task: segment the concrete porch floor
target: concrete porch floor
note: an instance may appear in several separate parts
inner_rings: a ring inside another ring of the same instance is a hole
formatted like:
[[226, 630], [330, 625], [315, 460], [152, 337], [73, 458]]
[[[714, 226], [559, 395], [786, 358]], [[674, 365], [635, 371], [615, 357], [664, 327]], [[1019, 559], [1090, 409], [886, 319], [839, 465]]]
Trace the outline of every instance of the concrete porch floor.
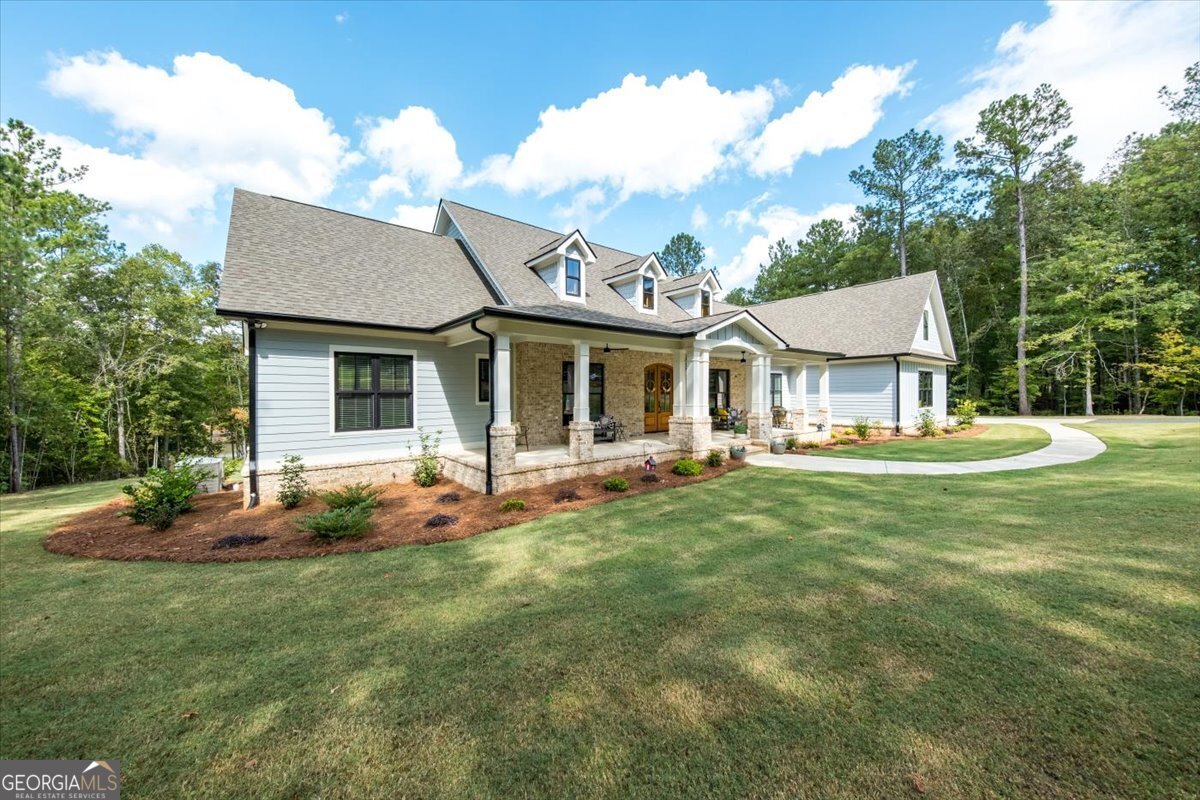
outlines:
[[[667, 432], [632, 436], [627, 440], [615, 442], [595, 442], [593, 450], [593, 459], [605, 459], [642, 456], [671, 450]], [[536, 445], [528, 448], [518, 443], [516, 455], [516, 468], [521, 469], [530, 467], [564, 465], [571, 463], [566, 445]], [[472, 448], [454, 454], [455, 459], [484, 470], [486, 453], [484, 448]]]

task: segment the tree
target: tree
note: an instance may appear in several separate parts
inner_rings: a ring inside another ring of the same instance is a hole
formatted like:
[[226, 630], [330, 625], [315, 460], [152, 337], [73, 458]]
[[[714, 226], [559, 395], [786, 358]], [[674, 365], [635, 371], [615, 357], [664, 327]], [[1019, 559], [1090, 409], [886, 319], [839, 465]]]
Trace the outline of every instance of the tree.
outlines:
[[1150, 354], [1143, 366], [1163, 404], [1173, 404], [1177, 413], [1183, 415], [1187, 393], [1200, 391], [1200, 344], [1189, 340], [1174, 326], [1157, 334], [1157, 346]]
[[744, 306], [748, 306], [753, 305], [753, 301], [748, 291], [743, 287], [736, 287], [727, 293], [723, 300], [723, 302], [733, 305]]
[[1072, 136], [1057, 138], [1070, 125], [1071, 113], [1069, 106], [1059, 93], [1048, 84], [1041, 84], [1031, 96], [1020, 94], [992, 103], [981, 112], [974, 137], [955, 144], [957, 158], [976, 177], [991, 183], [1002, 181], [1011, 183], [1016, 195], [1019, 262], [1019, 302], [1016, 352], [1018, 376], [1018, 412], [1026, 416], [1031, 413], [1027, 376], [1026, 347], [1029, 278], [1025, 208], [1025, 196], [1029, 186], [1046, 166], [1065, 161], [1067, 152], [1076, 139]]
[[876, 201], [875, 205], [896, 227], [901, 277], [907, 275], [907, 251], [906, 232], [909, 220], [922, 218], [938, 209], [946, 197], [955, 178], [954, 173], [941, 167], [944, 139], [927, 131], [918, 131], [914, 129], [897, 138], [880, 140], [874, 149], [871, 168], [859, 167], [850, 173], [850, 180]]
[[704, 247], [700, 241], [690, 234], [682, 232], [674, 235], [663, 249], [659, 256], [659, 260], [665, 271], [670, 275], [677, 277], [684, 277], [696, 273], [705, 259]]
[[782, 239], [769, 247], [769, 264], [762, 266], [750, 294], [755, 303], [759, 303], [832, 289], [845, 285], [840, 277], [839, 266], [851, 248], [853, 240], [849, 232], [839, 219], [823, 219], [812, 225], [803, 239], [793, 245]]

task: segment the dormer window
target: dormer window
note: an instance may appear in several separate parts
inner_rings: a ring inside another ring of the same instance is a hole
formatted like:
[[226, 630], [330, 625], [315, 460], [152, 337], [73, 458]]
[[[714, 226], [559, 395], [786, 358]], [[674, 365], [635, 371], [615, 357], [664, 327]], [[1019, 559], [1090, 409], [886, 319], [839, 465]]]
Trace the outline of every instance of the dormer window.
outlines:
[[581, 262], [577, 259], [569, 257], [565, 259], [566, 266], [565, 283], [565, 292], [568, 296], [577, 297], [581, 296], [582, 267]]
[[712, 293], [708, 290], [702, 290], [700, 304], [700, 317], [706, 317], [711, 315], [711, 307]]
[[648, 310], [654, 310], [655, 306], [655, 279], [652, 275], [647, 275], [642, 277], [642, 308]]

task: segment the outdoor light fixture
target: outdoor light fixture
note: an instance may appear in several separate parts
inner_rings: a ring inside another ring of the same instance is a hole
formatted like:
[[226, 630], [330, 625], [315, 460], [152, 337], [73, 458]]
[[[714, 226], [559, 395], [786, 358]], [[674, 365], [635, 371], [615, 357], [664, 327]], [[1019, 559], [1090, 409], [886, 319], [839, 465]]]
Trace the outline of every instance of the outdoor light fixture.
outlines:
[[745, 352], [746, 351], [741, 351], [741, 356], [740, 363], [744, 364], [746, 363]]

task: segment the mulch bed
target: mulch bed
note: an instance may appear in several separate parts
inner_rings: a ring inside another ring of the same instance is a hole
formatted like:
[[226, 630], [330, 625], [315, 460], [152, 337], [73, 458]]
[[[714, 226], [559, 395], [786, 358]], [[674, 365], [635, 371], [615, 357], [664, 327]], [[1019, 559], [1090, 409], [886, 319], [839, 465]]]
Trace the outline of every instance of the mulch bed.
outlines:
[[[624, 497], [695, 483], [714, 478], [745, 465], [728, 459], [721, 467], [707, 467], [699, 478], [672, 475], [669, 462], [658, 465], [659, 482], [644, 483], [640, 466], [611, 474], [584, 477], [496, 496], [487, 496], [444, 479], [429, 489], [406, 483], [386, 484], [373, 518], [373, 529], [360, 537], [325, 543], [295, 527], [299, 517], [326, 509], [319, 497], [309, 497], [296, 509], [286, 510], [273, 501], [244, 512], [239, 491], [196, 496], [195, 510], [183, 515], [166, 532], [157, 532], [117, 515], [127, 504], [123, 499], [82, 513], [48, 536], [43, 543], [46, 550], [59, 554], [126, 561], [226, 562], [323, 556], [340, 553], [374, 551], [402, 545], [424, 545], [468, 538], [485, 532], [533, 520], [546, 514], [588, 507]], [[600, 485], [615, 474], [627, 478], [630, 487], [627, 492], [608, 492]], [[519, 498], [527, 504], [523, 511], [499, 512], [500, 503], [509, 498]], [[426, 522], [437, 513], [457, 517], [455, 524], [427, 528]], [[558, 496], [573, 489], [581, 499], [555, 502]], [[456, 502], [438, 502], [438, 498], [453, 491], [462, 498]], [[213, 546], [236, 535], [235, 546]], [[256, 536], [267, 536], [265, 540], [249, 543]]]
[[869, 446], [904, 440], [918, 440], [922, 439], [933, 440], [972, 438], [981, 434], [988, 430], [988, 425], [977, 424], [963, 431], [947, 432], [942, 436], [933, 438], [910, 433], [896, 434], [890, 431], [885, 432], [881, 435], [874, 435], [866, 441], [860, 441], [850, 428], [846, 428], [833, 431], [833, 435], [851, 439], [850, 443], [842, 445], [836, 444], [831, 440], [823, 441], [821, 448], [793, 450], [786, 451], [790, 454], [798, 454], [802, 455], [814, 452], [818, 449], [843, 449]]

